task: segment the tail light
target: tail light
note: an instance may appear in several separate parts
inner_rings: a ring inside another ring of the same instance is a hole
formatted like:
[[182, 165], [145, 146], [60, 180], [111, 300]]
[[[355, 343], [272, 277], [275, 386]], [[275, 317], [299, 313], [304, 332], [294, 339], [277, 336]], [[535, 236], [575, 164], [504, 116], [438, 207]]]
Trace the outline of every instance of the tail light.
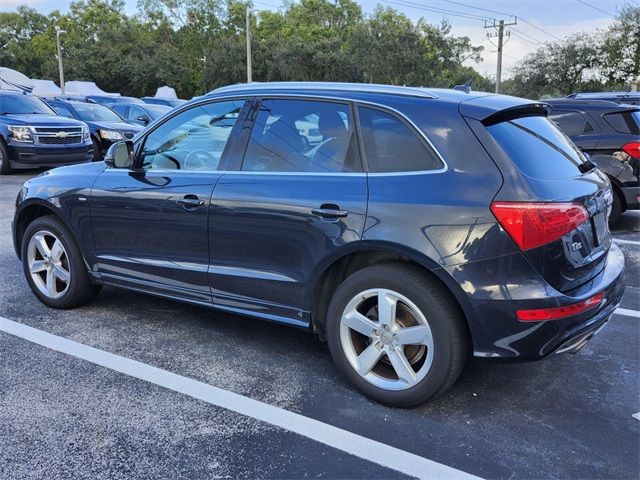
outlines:
[[556, 240], [573, 230], [589, 219], [588, 213], [584, 206], [578, 203], [540, 203], [518, 202], [492, 202], [490, 207], [493, 214], [504, 229], [521, 250], [529, 250]]
[[622, 147], [622, 148], [625, 153], [634, 158], [640, 158], [640, 142], [631, 142], [626, 144]]
[[556, 307], [543, 309], [523, 310], [517, 310], [516, 313], [518, 320], [523, 321], [538, 321], [555, 320], [560, 319], [581, 313], [596, 307], [604, 300], [604, 292], [600, 292], [594, 296], [580, 302], [561, 307]]

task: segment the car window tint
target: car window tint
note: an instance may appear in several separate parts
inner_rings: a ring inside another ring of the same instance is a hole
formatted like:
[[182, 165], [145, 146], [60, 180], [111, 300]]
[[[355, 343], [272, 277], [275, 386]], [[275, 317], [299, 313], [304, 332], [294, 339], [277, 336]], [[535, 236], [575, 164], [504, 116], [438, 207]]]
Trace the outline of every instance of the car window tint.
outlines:
[[349, 172], [360, 171], [357, 149], [349, 105], [320, 101], [270, 99], [261, 103], [250, 137], [241, 170], [250, 171], [289, 172]]
[[574, 136], [594, 132], [593, 126], [592, 126], [581, 113], [572, 111], [557, 111], [548, 117], [555, 122], [564, 132], [567, 136]]
[[216, 170], [226, 146], [233, 127], [244, 104], [244, 100], [233, 100], [196, 106], [173, 117], [152, 131], [147, 137], [141, 153], [142, 157], [143, 168], [148, 169], [183, 170]]
[[366, 158], [369, 172], [398, 172], [421, 171], [437, 169], [443, 167], [442, 163], [432, 151], [428, 148], [412, 129], [396, 116], [380, 110], [363, 107], [358, 108]]
[[625, 112], [606, 114], [603, 117], [608, 124], [615, 130], [620, 133], [640, 135], [640, 111], [627, 111]]
[[579, 167], [585, 160], [584, 156], [568, 137], [548, 118], [539, 116], [519, 118], [491, 125], [487, 129], [506, 154], [524, 174], [534, 178], [543, 179], [559, 179], [570, 178], [581, 174]]
[[74, 118], [74, 116], [72, 112], [66, 107], [58, 104], [56, 104], [51, 107], [58, 113], [58, 114], [65, 117]]
[[148, 117], [148, 115], [140, 108], [135, 106], [131, 106], [129, 107], [128, 118], [131, 119], [137, 120], [139, 116], [140, 117], [144, 116]]

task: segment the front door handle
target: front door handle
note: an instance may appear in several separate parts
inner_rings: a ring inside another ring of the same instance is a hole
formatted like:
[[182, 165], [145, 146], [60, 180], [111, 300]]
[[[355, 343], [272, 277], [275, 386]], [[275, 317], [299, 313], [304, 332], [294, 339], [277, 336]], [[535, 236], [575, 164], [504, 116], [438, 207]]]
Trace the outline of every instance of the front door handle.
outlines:
[[186, 209], [193, 209], [198, 208], [204, 205], [204, 200], [199, 199], [197, 195], [189, 194], [180, 199], [176, 200], [177, 203], [182, 206]]
[[342, 218], [347, 216], [349, 212], [345, 210], [340, 209], [339, 205], [331, 204], [323, 204], [320, 208], [316, 208], [312, 209], [312, 213], [315, 215], [325, 219], [335, 219]]

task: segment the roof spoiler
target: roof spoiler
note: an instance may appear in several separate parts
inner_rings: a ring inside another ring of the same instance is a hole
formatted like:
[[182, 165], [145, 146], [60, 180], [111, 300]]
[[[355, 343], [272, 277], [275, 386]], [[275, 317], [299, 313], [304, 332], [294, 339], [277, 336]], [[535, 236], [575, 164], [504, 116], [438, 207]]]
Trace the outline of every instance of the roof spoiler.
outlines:
[[482, 122], [485, 126], [489, 126], [518, 118], [532, 116], [547, 116], [551, 109], [551, 107], [545, 103], [539, 102], [537, 103], [523, 104], [507, 108], [496, 112], [483, 119]]

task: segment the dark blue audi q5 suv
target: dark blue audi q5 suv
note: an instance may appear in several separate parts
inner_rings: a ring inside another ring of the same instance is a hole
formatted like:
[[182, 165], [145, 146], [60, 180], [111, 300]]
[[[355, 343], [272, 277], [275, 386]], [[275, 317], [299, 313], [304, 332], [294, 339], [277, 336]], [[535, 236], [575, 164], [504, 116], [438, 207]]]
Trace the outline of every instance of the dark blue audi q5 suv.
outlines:
[[267, 83], [224, 87], [179, 107], [153, 123], [134, 140], [113, 144], [103, 162], [55, 169], [25, 183], [18, 196], [13, 231], [15, 248], [32, 291], [44, 303], [55, 308], [70, 308], [86, 303], [106, 284], [304, 328], [326, 341], [337, 366], [365, 394], [388, 405], [415, 405], [445, 391], [455, 381], [469, 356], [530, 361], [581, 348], [609, 319], [624, 294], [624, 257], [613, 241], [606, 222], [613, 201], [610, 183], [548, 118], [545, 103], [491, 94], [390, 86], [322, 83]]

